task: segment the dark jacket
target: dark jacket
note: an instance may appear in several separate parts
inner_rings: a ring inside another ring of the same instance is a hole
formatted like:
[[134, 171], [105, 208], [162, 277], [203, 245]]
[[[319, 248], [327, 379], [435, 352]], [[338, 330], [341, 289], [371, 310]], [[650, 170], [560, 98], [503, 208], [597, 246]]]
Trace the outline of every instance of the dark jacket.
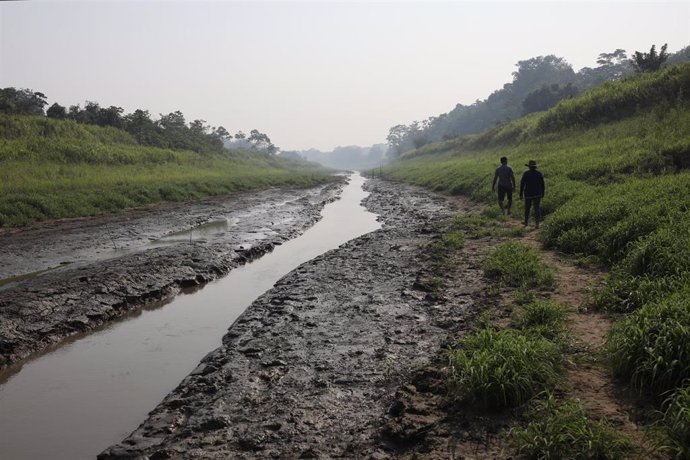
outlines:
[[520, 196], [528, 198], [543, 197], [545, 190], [545, 185], [542, 173], [533, 168], [523, 173], [520, 184]]

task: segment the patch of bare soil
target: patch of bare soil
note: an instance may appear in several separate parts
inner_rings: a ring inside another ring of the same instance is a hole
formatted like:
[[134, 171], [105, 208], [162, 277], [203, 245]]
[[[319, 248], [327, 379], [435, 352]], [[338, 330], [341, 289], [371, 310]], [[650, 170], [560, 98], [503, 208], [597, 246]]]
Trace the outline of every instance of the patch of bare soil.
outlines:
[[[469, 407], [459, 410], [450, 404], [447, 397], [447, 383], [449, 374], [442, 350], [429, 365], [416, 371], [405, 385], [395, 394], [395, 398], [384, 418], [385, 423], [380, 435], [382, 447], [376, 459], [445, 459], [510, 458], [511, 450], [502, 433], [509, 428], [514, 418], [512, 413], [489, 413]], [[490, 239], [468, 240], [465, 248], [436, 269], [446, 269], [446, 284], [443, 291], [445, 296], [452, 297], [456, 291], [464, 289], [461, 281], [465, 270], [481, 270], [481, 264], [487, 253], [500, 240]], [[482, 293], [475, 293], [478, 312], [488, 309], [497, 309], [499, 314], [508, 315], [504, 310], [500, 297], [487, 295], [486, 284]], [[469, 324], [461, 333], [472, 330]]]

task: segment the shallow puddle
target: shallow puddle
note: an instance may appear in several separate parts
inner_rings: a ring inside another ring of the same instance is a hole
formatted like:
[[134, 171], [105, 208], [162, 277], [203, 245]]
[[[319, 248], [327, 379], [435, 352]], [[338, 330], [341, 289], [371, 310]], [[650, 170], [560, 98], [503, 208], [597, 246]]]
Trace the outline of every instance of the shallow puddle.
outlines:
[[152, 242], [155, 245], [159, 244], [174, 243], [185, 241], [192, 241], [211, 236], [223, 235], [227, 232], [231, 225], [228, 219], [223, 218], [200, 225], [188, 230], [172, 233]]
[[[205, 354], [219, 346], [228, 327], [254, 299], [270, 288], [283, 276], [301, 264], [356, 237], [380, 228], [375, 215], [365, 210], [359, 203], [368, 194], [361, 189], [365, 179], [354, 173], [338, 201], [326, 205], [320, 221], [302, 235], [280, 246], [257, 261], [235, 269], [227, 276], [191, 294], [183, 294], [160, 308], [148, 309], [123, 321], [74, 341], [33, 360], [14, 366], [0, 374], [0, 457], [11, 459], [72, 459], [93, 458], [104, 449], [128, 435], [146, 416], [198, 363]], [[210, 232], [221, 231], [229, 225], [225, 223], [207, 227]]]

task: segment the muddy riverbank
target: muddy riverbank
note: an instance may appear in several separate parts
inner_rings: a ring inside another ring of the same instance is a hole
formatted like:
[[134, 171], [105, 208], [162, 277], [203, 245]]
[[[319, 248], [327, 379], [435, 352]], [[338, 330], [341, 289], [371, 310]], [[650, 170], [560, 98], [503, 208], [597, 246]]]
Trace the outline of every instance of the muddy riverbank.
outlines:
[[468, 259], [452, 271], [463, 280], [459, 287], [437, 295], [429, 287], [436, 261], [425, 247], [439, 236], [439, 223], [457, 210], [446, 199], [418, 188], [373, 180], [367, 184], [372, 193], [366, 203], [367, 208], [381, 216], [384, 228], [351, 241], [298, 267], [252, 304], [229, 329], [221, 347], [208, 354], [198, 367], [150, 413], [148, 419], [121, 443], [108, 448], [99, 458], [232, 458], [255, 457], [315, 458], [387, 456], [385, 435], [396, 435], [383, 427], [400, 386], [407, 382], [413, 372], [433, 360], [441, 346], [463, 329], [479, 305], [475, 302], [483, 288], [481, 272], [475, 260]]
[[344, 184], [340, 182], [310, 189], [277, 189], [210, 199], [194, 204], [174, 203], [112, 216], [47, 223], [21, 231], [4, 231], [0, 236], [3, 262], [0, 275], [4, 280], [0, 289], [0, 369], [42, 350], [72, 335], [92, 330], [139, 309], [144, 305], [173, 296], [181, 289], [197, 286], [226, 274], [233, 268], [267, 252], [299, 234], [318, 220], [323, 206], [337, 198]]

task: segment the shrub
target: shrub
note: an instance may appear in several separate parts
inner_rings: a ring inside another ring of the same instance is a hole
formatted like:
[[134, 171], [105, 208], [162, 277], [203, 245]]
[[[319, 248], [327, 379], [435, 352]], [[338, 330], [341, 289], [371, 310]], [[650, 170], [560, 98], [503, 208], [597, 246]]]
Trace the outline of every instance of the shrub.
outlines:
[[555, 284], [554, 272], [542, 260], [537, 251], [519, 243], [510, 241], [500, 245], [490, 252], [485, 264], [484, 271], [486, 276], [499, 281], [511, 287], [521, 287], [552, 288]]
[[617, 82], [607, 82], [595, 89], [587, 92], [581, 97], [562, 101], [554, 108], [538, 120], [537, 130], [541, 132], [553, 131], [575, 125], [586, 126], [601, 122], [623, 118], [629, 116], [631, 112], [647, 107], [658, 105], [660, 101], [669, 102], [674, 102], [688, 98], [687, 89], [690, 84], [690, 64], [683, 64], [669, 67], [659, 72], [634, 75]]
[[472, 403], [488, 408], [513, 407], [524, 403], [543, 390], [552, 387], [557, 380], [561, 354], [558, 346], [548, 340], [538, 336], [525, 335], [515, 330], [496, 331], [490, 328], [484, 328], [461, 340], [447, 353], [452, 374], [449, 385], [451, 397], [457, 402]]
[[626, 458], [632, 447], [630, 440], [618, 433], [603, 418], [595, 422], [588, 419], [580, 404], [572, 400], [558, 402], [552, 394], [548, 394], [545, 400], [537, 403], [528, 416], [532, 421], [523, 428], [513, 428], [512, 434], [519, 453], [523, 457], [533, 459], [611, 459]]

